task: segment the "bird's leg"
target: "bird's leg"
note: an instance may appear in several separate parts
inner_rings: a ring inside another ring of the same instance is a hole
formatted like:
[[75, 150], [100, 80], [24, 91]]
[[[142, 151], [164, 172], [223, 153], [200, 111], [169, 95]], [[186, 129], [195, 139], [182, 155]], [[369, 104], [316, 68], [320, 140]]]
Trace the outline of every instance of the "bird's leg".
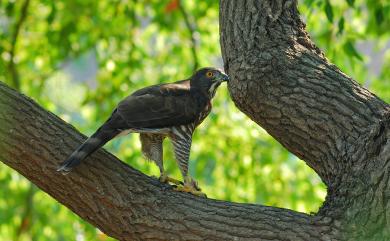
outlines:
[[183, 182], [168, 176], [164, 170], [160, 166], [159, 164], [160, 171], [160, 175], [158, 179], [160, 182], [169, 184], [171, 183], [175, 185], [184, 185], [184, 183]]
[[181, 126], [172, 128], [172, 134], [171, 138], [177, 163], [182, 174], [184, 181], [184, 185], [176, 187], [174, 190], [184, 192], [191, 193], [198, 196], [206, 197], [206, 195], [200, 191], [196, 181], [191, 178], [188, 174], [188, 165], [191, 145], [192, 141], [192, 137], [193, 127], [189, 126]]
[[197, 182], [193, 179], [187, 175], [184, 179], [184, 184], [183, 186], [179, 186], [174, 189], [177, 191], [190, 193], [194, 195], [207, 198], [206, 194], [200, 191], [202, 190], [198, 187], [198, 186]]
[[183, 185], [183, 182], [168, 176], [165, 171], [164, 168], [162, 159], [161, 157], [160, 161], [156, 161], [157, 166], [158, 165], [160, 172], [160, 174], [159, 181], [163, 183], [168, 183], [166, 184], [172, 183], [176, 185]]
[[147, 159], [152, 161], [155, 162], [158, 167], [159, 167], [160, 173], [159, 181], [165, 183], [172, 183], [176, 185], [183, 185], [183, 182], [177, 180], [168, 176], [167, 175], [164, 170], [163, 159], [163, 142], [164, 136], [159, 134], [158, 132], [154, 133], [150, 132], [146, 132], [143, 128], [141, 135], [140, 133], [140, 139], [142, 146], [142, 152]]

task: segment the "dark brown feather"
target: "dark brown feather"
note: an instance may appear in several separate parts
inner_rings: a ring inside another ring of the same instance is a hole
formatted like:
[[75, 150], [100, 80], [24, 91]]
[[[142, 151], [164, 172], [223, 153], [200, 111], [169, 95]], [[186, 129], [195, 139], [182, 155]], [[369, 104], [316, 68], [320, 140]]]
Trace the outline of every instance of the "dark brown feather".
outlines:
[[122, 119], [121, 122], [125, 121], [126, 125], [121, 127], [121, 129], [140, 128], [158, 128], [174, 126], [191, 123], [194, 122], [207, 103], [206, 97], [202, 98], [201, 94], [195, 90], [191, 90], [190, 87], [189, 80], [166, 84], [156, 85], [144, 88], [137, 91], [120, 102], [116, 110], [114, 111], [110, 121], [113, 126], [117, 126], [116, 120]]

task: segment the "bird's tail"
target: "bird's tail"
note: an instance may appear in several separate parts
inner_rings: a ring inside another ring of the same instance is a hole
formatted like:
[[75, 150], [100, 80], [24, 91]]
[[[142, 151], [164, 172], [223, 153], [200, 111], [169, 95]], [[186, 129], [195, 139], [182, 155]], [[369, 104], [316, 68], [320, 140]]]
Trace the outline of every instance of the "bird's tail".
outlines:
[[90, 137], [77, 149], [62, 163], [60, 165], [57, 170], [58, 171], [64, 174], [68, 173], [83, 160], [91, 154], [121, 132], [118, 130], [108, 130], [103, 127], [100, 128]]

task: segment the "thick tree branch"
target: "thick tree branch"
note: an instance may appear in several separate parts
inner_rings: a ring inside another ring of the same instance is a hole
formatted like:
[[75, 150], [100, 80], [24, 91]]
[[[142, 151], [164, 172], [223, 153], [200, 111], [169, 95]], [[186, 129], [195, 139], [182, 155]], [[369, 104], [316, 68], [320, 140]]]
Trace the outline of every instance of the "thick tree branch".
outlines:
[[325, 203], [320, 212], [337, 219], [343, 223], [345, 237], [352, 240], [388, 240], [390, 236], [390, 225], [388, 221], [390, 202], [389, 194], [390, 190], [389, 171], [390, 167], [390, 106], [346, 75], [328, 61], [310, 39], [300, 18], [295, 0], [250, 0], [244, 1], [220, 0], [220, 31], [222, 52], [226, 70], [232, 79], [229, 83], [229, 91], [236, 105], [254, 121], [263, 127], [290, 151], [302, 159], [317, 172], [328, 187], [328, 195]]
[[372, 131], [386, 118], [386, 114], [389, 110], [389, 106], [343, 73], [335, 66], [329, 63], [322, 53], [310, 40], [299, 17], [295, 2], [283, 0], [273, 1], [263, 0], [237, 1], [221, 0], [221, 44], [227, 71], [231, 76], [232, 80], [229, 84], [229, 90], [237, 106], [251, 118], [263, 127], [289, 150], [307, 162], [322, 178], [327, 184], [339, 172], [353, 165], [352, 160], [340, 160], [342, 156], [351, 156], [360, 150], [353, 149], [357, 142], [369, 141], [373, 138]]
[[319, 216], [311, 216], [284, 209], [247, 204], [240, 204], [201, 198], [173, 191], [170, 186], [162, 184], [123, 163], [104, 150], [100, 150], [89, 158], [73, 172], [64, 176], [55, 171], [58, 164], [83, 141], [84, 137], [73, 128], [54, 115], [44, 110], [31, 100], [0, 83], [0, 160], [23, 175], [49, 194], [81, 217], [97, 227], [107, 234], [120, 240], [246, 240], [254, 239], [275, 240], [326, 240], [337, 234], [331, 219]]
[[[22, 5], [20, 15], [15, 24], [13, 31], [11, 42], [11, 48], [9, 52], [10, 56], [8, 67], [9, 72], [11, 77], [11, 82], [16, 90], [20, 91], [21, 86], [20, 82], [19, 73], [17, 66], [15, 62], [16, 48], [20, 32], [23, 24], [27, 16], [30, 0], [25, 0]], [[29, 187], [25, 199], [25, 203], [23, 213], [21, 216], [21, 222], [18, 228], [17, 228], [15, 240], [19, 240], [22, 233], [27, 231], [30, 229], [33, 210], [33, 197], [36, 189], [33, 183], [29, 183]]]

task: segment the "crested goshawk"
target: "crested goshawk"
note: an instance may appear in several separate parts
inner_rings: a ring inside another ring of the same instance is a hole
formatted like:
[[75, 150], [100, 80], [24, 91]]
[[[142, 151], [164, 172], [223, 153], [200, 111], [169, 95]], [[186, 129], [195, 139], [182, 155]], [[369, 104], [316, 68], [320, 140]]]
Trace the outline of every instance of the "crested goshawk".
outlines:
[[171, 83], [154, 85], [138, 90], [120, 102], [106, 122], [90, 137], [61, 164], [57, 171], [65, 173], [69, 172], [85, 158], [109, 141], [114, 138], [121, 135], [133, 132], [140, 133], [140, 138], [142, 146], [142, 151], [145, 156], [157, 164], [160, 170], [160, 181], [179, 183], [178, 181], [167, 176], [164, 170], [163, 163], [163, 147], [162, 145], [164, 138], [168, 137], [172, 142], [177, 163], [179, 167], [184, 180], [183, 186], [178, 185], [177, 190], [202, 195], [196, 183], [188, 174], [188, 164], [192, 139], [192, 135], [195, 129], [205, 118], [211, 111], [211, 100], [214, 96], [217, 88], [222, 82], [229, 80], [228, 76], [216, 68], [201, 68], [188, 79]]

